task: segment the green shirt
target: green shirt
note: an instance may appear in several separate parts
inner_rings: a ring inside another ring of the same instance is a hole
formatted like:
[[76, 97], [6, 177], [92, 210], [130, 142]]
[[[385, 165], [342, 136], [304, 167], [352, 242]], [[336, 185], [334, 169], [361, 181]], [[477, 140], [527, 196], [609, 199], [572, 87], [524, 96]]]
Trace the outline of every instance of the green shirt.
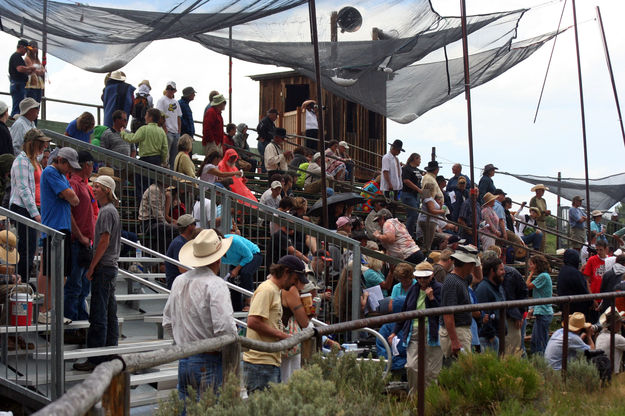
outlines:
[[[425, 291], [420, 289], [416, 305], [416, 310], [423, 310], [427, 307], [425, 305], [426, 295]], [[413, 329], [415, 332], [418, 328], [418, 319], [414, 319], [413, 322]], [[427, 331], [428, 327], [428, 318], [425, 319], [425, 324], [426, 330]], [[426, 338], [427, 340], [427, 333], [426, 331]]]
[[133, 136], [125, 135], [122, 136], [125, 141], [137, 144], [139, 147], [138, 153], [140, 157], [155, 156], [160, 155], [163, 163], [168, 161], [168, 146], [167, 137], [162, 128], [155, 123], [150, 123], [139, 128]]

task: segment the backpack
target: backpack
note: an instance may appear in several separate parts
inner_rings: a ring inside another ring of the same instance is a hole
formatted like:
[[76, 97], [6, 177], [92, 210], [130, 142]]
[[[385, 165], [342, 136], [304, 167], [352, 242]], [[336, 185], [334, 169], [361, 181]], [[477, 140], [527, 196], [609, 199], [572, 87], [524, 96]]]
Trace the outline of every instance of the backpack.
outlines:
[[149, 108], [149, 104], [146, 96], [138, 95], [134, 100], [132, 106], [131, 113], [132, 119], [131, 126], [131, 130], [134, 134], [138, 128], [146, 124], [145, 119], [145, 115]]

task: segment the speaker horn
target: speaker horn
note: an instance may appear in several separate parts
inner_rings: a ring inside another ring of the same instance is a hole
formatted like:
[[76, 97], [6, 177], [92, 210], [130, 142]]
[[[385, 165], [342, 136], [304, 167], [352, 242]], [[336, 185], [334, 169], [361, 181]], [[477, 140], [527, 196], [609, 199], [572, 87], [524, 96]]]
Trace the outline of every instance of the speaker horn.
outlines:
[[338, 12], [337, 19], [337, 24], [341, 29], [341, 33], [348, 32], [355, 32], [361, 28], [362, 22], [362, 15], [356, 8], [349, 6], [343, 8]]

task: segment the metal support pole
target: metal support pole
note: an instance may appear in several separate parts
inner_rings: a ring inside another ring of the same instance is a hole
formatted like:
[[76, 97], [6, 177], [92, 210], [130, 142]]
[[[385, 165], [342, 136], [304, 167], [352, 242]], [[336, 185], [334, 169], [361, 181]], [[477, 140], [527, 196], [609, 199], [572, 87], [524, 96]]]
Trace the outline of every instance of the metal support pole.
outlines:
[[417, 369], [417, 410], [419, 416], [425, 416], [425, 359], [426, 361], [425, 352], [426, 347], [425, 332], [425, 317], [418, 317], [418, 346]]
[[[228, 71], [229, 80], [228, 101], [229, 123], [232, 123], [232, 56], [230, 55], [227, 57], [229, 58]], [[232, 50], [232, 25], [229, 28], [229, 50]]]
[[578, 36], [578, 29], [576, 11], [576, 4], [575, 0], [572, 0], [574, 27], [574, 36], [575, 40], [577, 64], [578, 78], [580, 102], [581, 124], [582, 128], [583, 146], [584, 156], [585, 178], [586, 205], [587, 213], [587, 232], [590, 236], [590, 223], [591, 219], [589, 215], [591, 211], [590, 205], [589, 188], [589, 178], [588, 159], [587, 144], [586, 131], [585, 114], [583, 94], [583, 88], [581, 68], [581, 63]]
[[477, 195], [473, 188], [475, 184], [473, 148], [472, 121], [471, 96], [470, 93], [470, 77], [469, 58], [467, 32], [466, 13], [466, 7], [465, 0], [460, 0], [462, 31], [463, 57], [464, 67], [465, 94], [465, 98], [467, 102], [467, 119], [469, 154], [471, 187], [470, 192], [473, 219], [472, 223], [473, 227], [473, 232], [474, 244], [478, 246], [477, 225]]
[[596, 6], [598, 24], [599, 24], [602, 41], [605, 54], [606, 61], [609, 73], [614, 96], [622, 137], [625, 145], [625, 129], [623, 125], [622, 117], [620, 107], [615, 81], [608, 48], [607, 41], [605, 35], [604, 28], [601, 15], [600, 10], [598, 6]]
[[211, 189], [210, 208], [210, 228], [215, 228], [216, 226], [216, 209], [217, 201], [216, 188], [214, 185]]
[[51, 362], [52, 376], [51, 394], [53, 401], [63, 395], [64, 391], [65, 370], [64, 363], [64, 339], [63, 341], [64, 333], [63, 322], [64, 312], [63, 308], [64, 304], [63, 299], [64, 263], [64, 251], [63, 238], [55, 234], [50, 242], [51, 246], [46, 254], [50, 255], [51, 276], [47, 276], [51, 282], [51, 290], [53, 298], [53, 311], [52, 332], [51, 336], [52, 364]]
[[[561, 199], [560, 195], [561, 191], [561, 186], [560, 188], [561, 180], [561, 172], [558, 172], [557, 179], [558, 183], [557, 194], [557, 216], [560, 217]], [[560, 219], [558, 217], [556, 224], [556, 230], [557, 230], [559, 234], [562, 230], [562, 223]], [[560, 240], [560, 236], [556, 234], [556, 249], [560, 248], [561, 241]]]
[[[361, 255], [359, 242], [353, 245], [352, 280], [352, 314], [351, 319], [356, 320], [360, 318], [360, 309], [361, 311], [360, 297], [362, 292], [361, 283], [361, 263], [360, 261]], [[352, 339], [357, 339], [358, 331], [352, 331]]]
[[[43, 0], [43, 14], [42, 37], [42, 65], [45, 71], [47, 65], [47, 18], [48, 2], [47, 0]], [[46, 121], [47, 117], [47, 111], [46, 100], [42, 98], [45, 97], [45, 78], [47, 74], [44, 70], [44, 84], [42, 93], [41, 112], [41, 119]]]
[[328, 228], [327, 184], [326, 173], [325, 151], [324, 124], [323, 100], [321, 83], [320, 66], [316, 13], [315, 0], [308, 0], [312, 45], [313, 43], [315, 66], [315, 79], [318, 105], [321, 110], [317, 112], [318, 122], [318, 126], [319, 150], [322, 155], [321, 160], [321, 182], [322, 212], [322, 223], [323, 227]]
[[561, 372], [564, 383], [566, 381], [568, 362], [568, 346], [569, 320], [570, 302], [566, 302], [568, 303], [563, 304], [562, 311], [563, 334], [562, 349], [562, 365]]
[[107, 416], [128, 416], [130, 413], [130, 372], [124, 371], [114, 376], [108, 388], [102, 396], [102, 405], [104, 412]]

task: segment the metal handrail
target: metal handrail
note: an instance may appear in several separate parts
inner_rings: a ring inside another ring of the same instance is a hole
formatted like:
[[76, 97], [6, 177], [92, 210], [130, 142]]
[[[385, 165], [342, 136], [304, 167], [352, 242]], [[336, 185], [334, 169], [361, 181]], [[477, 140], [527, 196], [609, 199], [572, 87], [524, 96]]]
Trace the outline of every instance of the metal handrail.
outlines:
[[[112, 360], [98, 365], [94, 371], [86, 380], [70, 389], [59, 399], [39, 411], [34, 415], [64, 415], [85, 414], [98, 402], [110, 386], [115, 389], [114, 398], [107, 399], [108, 412], [126, 406], [128, 383], [116, 378], [119, 374], [128, 376], [130, 372], [150, 368], [201, 353], [215, 351], [236, 344], [264, 352], [284, 351], [316, 336], [358, 329], [371, 325], [376, 325], [413, 319], [418, 319], [418, 367], [424, 368], [426, 356], [425, 337], [425, 317], [448, 315], [460, 312], [469, 312], [489, 310], [500, 310], [505, 317], [505, 310], [510, 308], [549, 304], [564, 304], [562, 319], [564, 330], [568, 334], [569, 303], [601, 299], [612, 299], [625, 296], [624, 291], [607, 293], [509, 301], [453, 306], [416, 310], [336, 324], [314, 329], [306, 329], [286, 339], [272, 343], [253, 340], [233, 335], [225, 335], [211, 339], [198, 341], [184, 345], [177, 345], [147, 353], [123, 355]], [[562, 349], [562, 376], [566, 377], [568, 354], [568, 337], [564, 337]], [[423, 372], [419, 372], [418, 377], [417, 396], [418, 400], [425, 400], [425, 381]], [[610, 357], [614, 358], [614, 326], [611, 327]], [[505, 336], [500, 336], [500, 354], [505, 354]], [[501, 318], [499, 328], [499, 334], [505, 334], [505, 323]], [[113, 387], [112, 380], [118, 380]]]

